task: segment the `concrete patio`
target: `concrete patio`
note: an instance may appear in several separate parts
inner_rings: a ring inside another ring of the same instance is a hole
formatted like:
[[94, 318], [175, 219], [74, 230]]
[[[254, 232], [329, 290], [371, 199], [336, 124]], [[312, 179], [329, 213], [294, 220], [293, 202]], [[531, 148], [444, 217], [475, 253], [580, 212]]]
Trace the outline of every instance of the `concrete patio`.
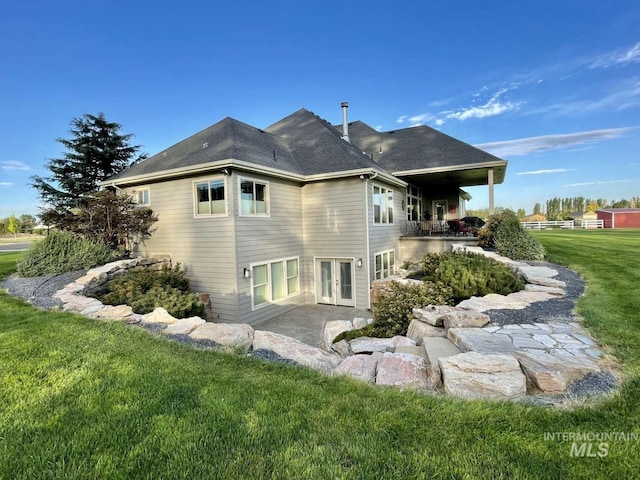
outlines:
[[346, 307], [327, 305], [305, 305], [296, 308], [286, 313], [255, 326], [256, 330], [264, 330], [288, 336], [294, 338], [312, 346], [321, 347], [322, 335], [326, 322], [336, 320], [352, 320], [358, 317], [367, 318], [371, 318], [371, 311]]

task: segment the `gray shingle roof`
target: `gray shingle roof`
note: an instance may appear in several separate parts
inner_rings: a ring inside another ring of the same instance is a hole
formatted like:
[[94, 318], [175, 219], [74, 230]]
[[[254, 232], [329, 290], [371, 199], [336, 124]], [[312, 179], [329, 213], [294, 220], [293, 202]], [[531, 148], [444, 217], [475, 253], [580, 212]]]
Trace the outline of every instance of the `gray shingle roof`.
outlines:
[[126, 178], [193, 166], [216, 161], [232, 159], [245, 161], [257, 165], [280, 169], [288, 172], [301, 174], [302, 170], [290, 151], [284, 139], [231, 118], [227, 117], [219, 122], [203, 130], [130, 168], [108, 179], [108, 181], [119, 180]]
[[332, 125], [311, 112], [303, 108], [266, 128], [266, 131], [278, 136], [286, 141], [292, 154], [298, 161], [304, 175], [312, 175], [362, 169], [370, 169], [383, 170], [380, 165], [371, 160], [369, 156], [363, 153], [361, 149], [343, 140], [340, 134]]
[[[352, 143], [359, 147], [368, 154], [374, 154], [374, 160], [382, 167], [391, 173], [396, 172], [448, 167], [498, 162], [506, 165], [506, 161], [427, 126], [420, 126], [385, 132], [379, 132], [359, 120], [349, 124], [349, 135]], [[335, 129], [342, 129], [340, 125]], [[382, 148], [382, 154], [379, 153]]]

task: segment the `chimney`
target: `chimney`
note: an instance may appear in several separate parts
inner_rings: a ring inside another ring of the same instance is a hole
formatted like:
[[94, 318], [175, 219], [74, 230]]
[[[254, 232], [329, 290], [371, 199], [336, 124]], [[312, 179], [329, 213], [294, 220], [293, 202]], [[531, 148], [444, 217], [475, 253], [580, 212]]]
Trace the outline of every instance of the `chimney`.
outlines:
[[350, 137], [349, 139], [348, 129], [347, 110], [349, 105], [348, 102], [342, 102], [341, 105], [343, 116], [343, 132], [342, 139], [343, 139], [349, 143], [350, 143]]

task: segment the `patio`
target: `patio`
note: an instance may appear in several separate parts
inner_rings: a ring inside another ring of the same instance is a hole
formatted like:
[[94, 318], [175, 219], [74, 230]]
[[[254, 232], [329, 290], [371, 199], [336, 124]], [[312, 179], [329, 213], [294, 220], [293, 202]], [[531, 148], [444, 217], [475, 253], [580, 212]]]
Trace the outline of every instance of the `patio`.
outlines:
[[255, 326], [256, 330], [264, 330], [288, 336], [296, 339], [306, 344], [317, 347], [321, 347], [322, 339], [322, 335], [326, 322], [336, 320], [351, 320], [358, 317], [367, 318], [371, 318], [371, 312], [367, 310], [339, 306], [327, 305], [306, 305], [298, 307], [279, 316]]

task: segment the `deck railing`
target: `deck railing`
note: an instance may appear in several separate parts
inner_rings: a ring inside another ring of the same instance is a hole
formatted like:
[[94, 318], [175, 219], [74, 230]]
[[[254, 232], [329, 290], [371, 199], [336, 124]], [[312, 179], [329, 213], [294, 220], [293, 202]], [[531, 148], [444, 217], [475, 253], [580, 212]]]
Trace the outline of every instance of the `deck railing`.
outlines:
[[448, 236], [459, 235], [460, 232], [451, 231], [450, 227], [446, 220], [422, 220], [420, 221], [405, 221], [402, 225], [402, 236], [409, 236], [413, 237], [424, 236]]

